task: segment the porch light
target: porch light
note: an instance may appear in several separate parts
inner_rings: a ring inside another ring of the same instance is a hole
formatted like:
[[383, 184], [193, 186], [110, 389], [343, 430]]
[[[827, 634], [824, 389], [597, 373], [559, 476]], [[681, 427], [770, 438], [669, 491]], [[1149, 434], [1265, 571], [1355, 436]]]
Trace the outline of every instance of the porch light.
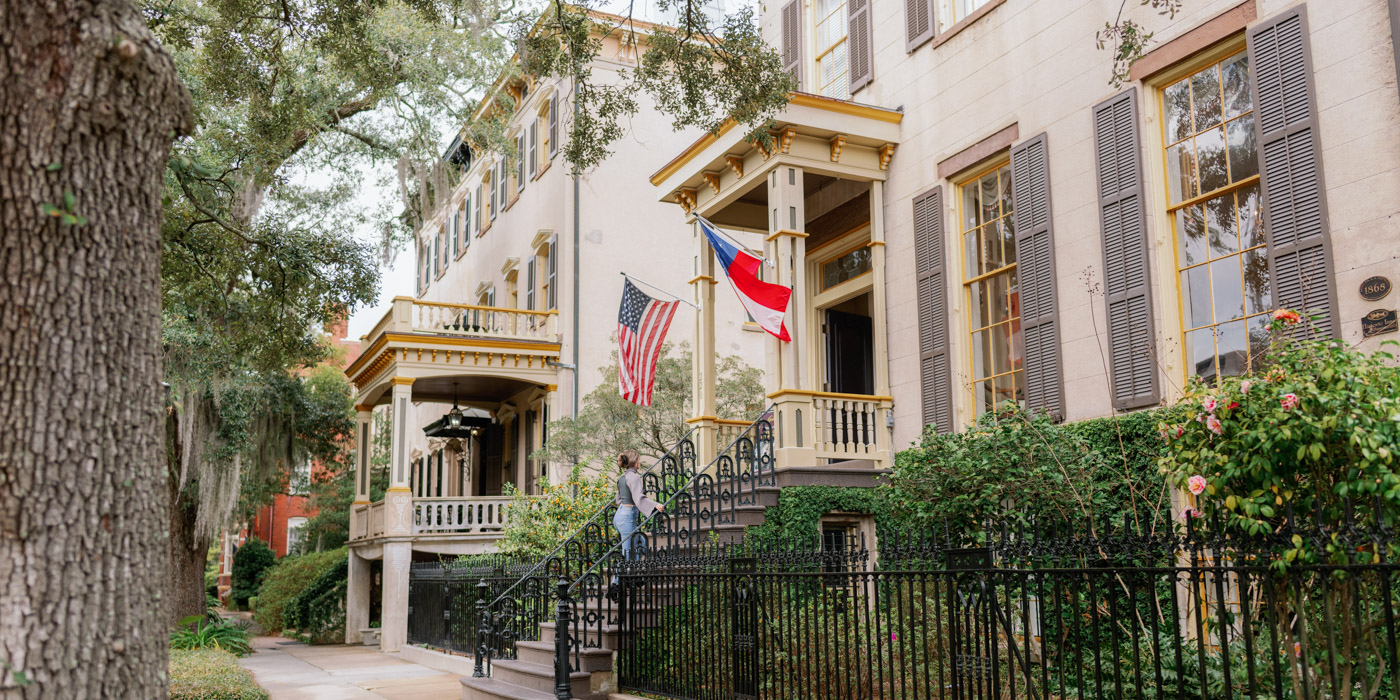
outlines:
[[461, 427], [463, 415], [457, 403], [457, 383], [454, 382], [454, 401], [453, 406], [446, 417], [447, 427], [455, 431]]
[[458, 384], [454, 383], [454, 400], [452, 408], [443, 417], [424, 428], [425, 435], [429, 437], [444, 438], [468, 438], [474, 436], [483, 428], [491, 424], [491, 419], [485, 416], [467, 415], [459, 408], [456, 388]]

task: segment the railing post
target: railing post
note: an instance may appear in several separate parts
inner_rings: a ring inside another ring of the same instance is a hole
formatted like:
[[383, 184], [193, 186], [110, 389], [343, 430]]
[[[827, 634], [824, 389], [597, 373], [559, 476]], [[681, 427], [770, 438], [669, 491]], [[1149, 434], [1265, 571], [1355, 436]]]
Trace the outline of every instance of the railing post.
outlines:
[[570, 608], [569, 595], [569, 580], [561, 577], [557, 584], [555, 659], [555, 685], [554, 692], [557, 700], [568, 700], [572, 697], [570, 673], [570, 654], [572, 646], [569, 639]]
[[486, 580], [481, 578], [476, 587], [478, 596], [476, 604], [477, 622], [477, 644], [475, 650], [473, 677], [479, 678], [485, 677], [484, 666], [484, 658], [489, 637], [489, 621], [486, 609], [487, 603], [486, 599], [487, 585]]

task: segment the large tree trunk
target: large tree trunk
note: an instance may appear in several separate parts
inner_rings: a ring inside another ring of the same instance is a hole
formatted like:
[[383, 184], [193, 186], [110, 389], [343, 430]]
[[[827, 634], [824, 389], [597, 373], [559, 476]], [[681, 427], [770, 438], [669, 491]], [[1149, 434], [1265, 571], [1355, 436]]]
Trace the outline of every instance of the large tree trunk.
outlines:
[[[165, 464], [159, 278], [162, 177], [174, 133], [190, 129], [191, 104], [172, 64], [129, 2], [108, 0], [0, 0], [0, 613], [0, 696], [7, 698], [158, 698], [166, 696], [166, 625], [161, 609], [167, 566]], [[52, 215], [51, 206], [85, 217], [85, 226]]]
[[[197, 508], [190, 498], [180, 493], [178, 487], [178, 479], [170, 479], [168, 492], [171, 505], [169, 512], [169, 575], [165, 588], [167, 597], [165, 608], [167, 622], [172, 625], [192, 615], [203, 615], [205, 608], [204, 574], [207, 554], [211, 541], [197, 537], [195, 527]], [[171, 459], [178, 459], [178, 452]]]

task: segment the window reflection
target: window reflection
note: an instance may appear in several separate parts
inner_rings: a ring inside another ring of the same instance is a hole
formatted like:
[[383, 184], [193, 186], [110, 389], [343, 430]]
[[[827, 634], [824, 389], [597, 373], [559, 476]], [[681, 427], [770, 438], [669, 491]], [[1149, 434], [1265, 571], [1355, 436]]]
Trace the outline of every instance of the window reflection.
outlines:
[[964, 251], [964, 275], [970, 322], [972, 397], [978, 415], [1015, 403], [1022, 403], [1023, 389], [1018, 286], [1012, 213], [1009, 166], [1002, 166], [962, 185], [959, 216]]

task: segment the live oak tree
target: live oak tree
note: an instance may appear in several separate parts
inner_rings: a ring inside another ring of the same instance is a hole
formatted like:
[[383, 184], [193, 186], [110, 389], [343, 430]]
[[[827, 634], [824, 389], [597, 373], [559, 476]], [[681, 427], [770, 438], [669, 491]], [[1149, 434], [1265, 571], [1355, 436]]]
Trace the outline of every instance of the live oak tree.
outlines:
[[167, 638], [162, 600], [166, 567], [162, 355], [160, 344], [161, 179], [174, 137], [193, 128], [191, 102], [174, 64], [129, 2], [109, 0], [2, 0], [0, 12], [0, 695], [7, 698], [164, 697]]

